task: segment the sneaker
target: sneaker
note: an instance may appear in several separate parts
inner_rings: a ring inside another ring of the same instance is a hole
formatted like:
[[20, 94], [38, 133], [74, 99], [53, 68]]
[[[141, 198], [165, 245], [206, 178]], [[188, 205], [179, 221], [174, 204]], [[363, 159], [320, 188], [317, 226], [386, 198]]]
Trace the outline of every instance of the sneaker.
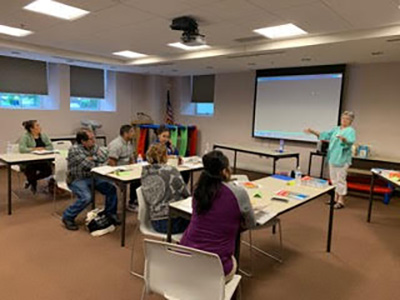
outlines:
[[137, 204], [129, 203], [128, 203], [127, 208], [127, 210], [131, 212], [136, 212], [134, 213], [138, 212], [138, 206]]
[[79, 229], [78, 225], [76, 224], [74, 220], [70, 220], [68, 219], [62, 218], [62, 221], [66, 228], [67, 229], [73, 231], [75, 231]]
[[108, 215], [108, 217], [110, 221], [113, 225], [118, 226], [122, 224], [122, 223], [119, 219], [117, 215]]

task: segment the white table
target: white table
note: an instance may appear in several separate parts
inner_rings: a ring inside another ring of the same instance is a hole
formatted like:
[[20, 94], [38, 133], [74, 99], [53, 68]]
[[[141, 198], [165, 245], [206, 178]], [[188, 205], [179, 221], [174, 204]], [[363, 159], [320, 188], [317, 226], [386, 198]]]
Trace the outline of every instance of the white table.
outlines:
[[[257, 217], [257, 212], [261, 211], [265, 211], [276, 217], [284, 214], [326, 194], [330, 194], [331, 198], [330, 203], [328, 222], [328, 234], [326, 251], [330, 253], [331, 249], [332, 232], [334, 209], [334, 186], [329, 186], [325, 188], [316, 188], [304, 186], [289, 186], [287, 181], [282, 180], [271, 177], [267, 177], [253, 182], [258, 185], [258, 188], [250, 189], [246, 189], [249, 195], [252, 204], [256, 214], [256, 220], [259, 225], [262, 225]], [[190, 199], [187, 199], [175, 202], [170, 204], [169, 222], [174, 217], [183, 217], [189, 219], [192, 213], [192, 204]], [[286, 202], [271, 200], [275, 193], [282, 189], [309, 195], [305, 200], [290, 200]], [[169, 225], [167, 240], [171, 242], [171, 229]], [[263, 196], [260, 198], [254, 196], [256, 192], [260, 192]], [[236, 245], [240, 245], [240, 243], [236, 243]]]
[[28, 154], [13, 153], [9, 154], [0, 154], [0, 162], [4, 163], [7, 167], [8, 197], [7, 206], [8, 204], [8, 215], [12, 215], [12, 171], [11, 166], [13, 165], [30, 164], [48, 162], [54, 161], [55, 157], [55, 154], [46, 155]]
[[[122, 196], [122, 218], [121, 241], [121, 247], [125, 246], [126, 217], [126, 210], [127, 188], [129, 184], [136, 182], [140, 182], [142, 170], [142, 165], [138, 164], [126, 165], [128, 166], [112, 167], [107, 166], [105, 167], [99, 167], [92, 169], [93, 180], [96, 176], [97, 177], [111, 181], [115, 183], [120, 189]], [[200, 158], [196, 157], [190, 157], [185, 159], [185, 161], [199, 161], [199, 163], [192, 163], [188, 162], [181, 165], [177, 168], [181, 173], [186, 172], [190, 172], [191, 180], [191, 189], [193, 189], [193, 172], [198, 171], [204, 169]], [[115, 174], [115, 170], [119, 169], [125, 170], [123, 176]], [[95, 201], [95, 197], [94, 184], [92, 184], [92, 194], [93, 204]]]
[[378, 178], [383, 180], [397, 187], [400, 187], [400, 181], [394, 179], [389, 177], [390, 172], [400, 172], [400, 171], [391, 170], [379, 169], [372, 169], [371, 172], [372, 177], [371, 178], [370, 196], [369, 203], [367, 219], [367, 223], [371, 221], [371, 217], [373, 200], [374, 190], [375, 180]]
[[299, 152], [293, 152], [287, 151], [281, 152], [259, 147], [247, 146], [238, 145], [230, 144], [223, 144], [217, 143], [219, 144], [214, 144], [213, 149], [222, 149], [227, 150], [234, 151], [233, 171], [236, 173], [237, 157], [238, 152], [271, 158], [273, 159], [273, 175], [276, 171], [276, 162], [281, 159], [296, 158], [296, 168], [299, 167], [299, 161], [300, 157]]

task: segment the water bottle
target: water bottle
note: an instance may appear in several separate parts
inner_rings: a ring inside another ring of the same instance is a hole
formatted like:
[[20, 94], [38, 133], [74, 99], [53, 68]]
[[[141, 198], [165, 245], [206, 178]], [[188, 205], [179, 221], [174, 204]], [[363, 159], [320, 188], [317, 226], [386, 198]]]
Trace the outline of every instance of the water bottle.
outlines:
[[13, 153], [13, 147], [12, 143], [8, 141], [7, 144], [7, 154], [9, 154]]
[[143, 163], [143, 159], [140, 153], [137, 157], [137, 163], [139, 164]]
[[302, 173], [300, 167], [298, 167], [295, 172], [295, 179], [296, 185], [300, 186], [301, 185]]
[[282, 153], [284, 152], [284, 141], [282, 138], [280, 141], [279, 152]]

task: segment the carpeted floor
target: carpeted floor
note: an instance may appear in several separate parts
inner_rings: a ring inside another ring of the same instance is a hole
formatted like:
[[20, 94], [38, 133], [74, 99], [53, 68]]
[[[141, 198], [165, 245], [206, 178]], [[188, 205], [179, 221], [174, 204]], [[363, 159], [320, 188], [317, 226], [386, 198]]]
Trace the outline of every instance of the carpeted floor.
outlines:
[[[400, 201], [394, 198], [388, 207], [378, 199], [375, 203], [371, 224], [366, 223], [367, 199], [353, 196], [349, 200], [348, 207], [335, 213], [332, 254], [325, 253], [328, 209], [324, 202], [326, 198], [317, 200], [282, 217], [284, 248], [284, 262], [281, 264], [256, 254], [253, 278], [244, 278], [242, 282], [242, 299], [278, 299], [331, 300], [400, 299]], [[18, 187], [18, 180], [14, 181], [19, 199], [14, 197], [14, 211], [12, 216], [6, 215], [6, 173], [0, 168], [0, 300], [7, 300], [104, 300], [128, 300], [140, 299], [143, 282], [129, 274], [130, 252], [135, 215], [130, 213], [127, 232], [128, 244], [125, 249], [119, 246], [120, 230], [99, 238], [92, 238], [83, 227], [77, 232], [69, 232], [62, 227], [59, 220], [53, 216], [52, 196], [41, 193], [34, 196]], [[264, 249], [277, 250], [277, 239], [268, 229], [255, 232], [255, 242]], [[249, 266], [248, 250], [243, 245], [241, 261], [243, 269]], [[142, 261], [143, 257], [139, 250], [137, 258]], [[60, 202], [65, 205], [69, 197]], [[163, 299], [155, 296], [148, 299]]]

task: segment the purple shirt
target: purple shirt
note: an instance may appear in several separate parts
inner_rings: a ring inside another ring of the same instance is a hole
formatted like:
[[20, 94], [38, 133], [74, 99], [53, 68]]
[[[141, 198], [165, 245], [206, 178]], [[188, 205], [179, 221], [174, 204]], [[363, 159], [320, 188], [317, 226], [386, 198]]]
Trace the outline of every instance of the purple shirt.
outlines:
[[196, 199], [193, 199], [193, 212], [190, 223], [184, 234], [180, 244], [184, 246], [190, 247], [217, 254], [220, 258], [223, 265], [225, 275], [229, 274], [233, 267], [232, 257], [235, 251], [235, 244], [237, 236], [241, 227], [246, 228], [255, 226], [255, 221], [249, 198], [245, 190], [232, 184], [223, 184], [215, 197], [211, 208], [208, 212], [198, 215], [196, 211]]

